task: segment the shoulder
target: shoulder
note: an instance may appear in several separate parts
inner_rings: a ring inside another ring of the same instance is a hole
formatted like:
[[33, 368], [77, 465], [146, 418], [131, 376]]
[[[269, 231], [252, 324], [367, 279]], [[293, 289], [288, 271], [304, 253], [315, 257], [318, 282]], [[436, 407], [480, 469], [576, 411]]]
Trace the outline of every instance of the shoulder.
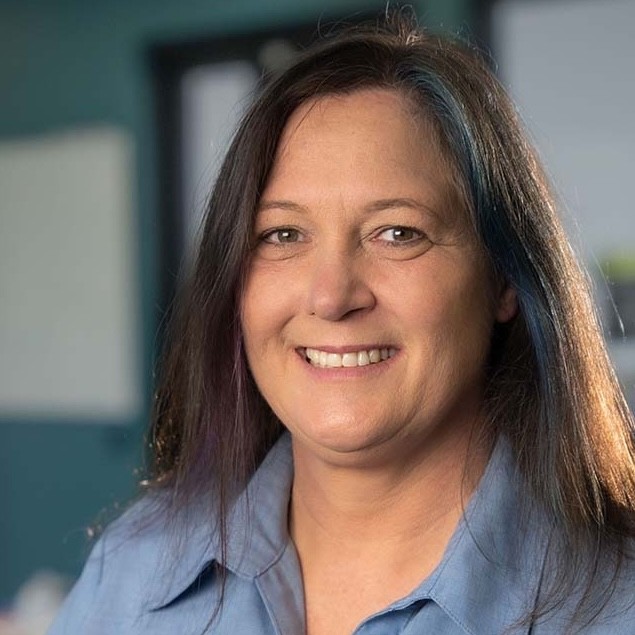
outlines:
[[[554, 633], [574, 633], [582, 635], [633, 635], [635, 631], [635, 558], [632, 549], [635, 545], [635, 540], [630, 541], [631, 552], [621, 560], [616, 568], [613, 554], [607, 554], [600, 560], [582, 611], [580, 611], [580, 601], [584, 594], [579, 587], [571, 593], [561, 606], [538, 621], [531, 633], [537, 635], [550, 635]], [[571, 628], [571, 617], [579, 612], [580, 616], [575, 627]]]
[[[585, 633], [596, 635], [633, 635], [635, 631], [635, 540], [631, 539], [629, 546], [630, 551], [629, 555], [624, 557], [617, 572], [613, 575], [612, 571], [604, 576], [603, 582], [609, 590], [606, 602], [598, 609], [599, 613], [590, 628]], [[603, 589], [598, 589], [596, 593], [600, 594]]]
[[66, 600], [48, 635], [80, 632], [103, 633], [132, 632], [130, 625], [136, 622], [156, 604], [160, 603], [170, 591], [171, 584], [179, 581], [180, 576], [189, 576], [192, 572], [184, 570], [185, 563], [177, 558], [179, 545], [193, 525], [189, 527], [179, 518], [169, 517], [162, 496], [151, 495], [144, 498], [136, 503], [120, 517], [109, 525], [92, 549], [79, 579]]

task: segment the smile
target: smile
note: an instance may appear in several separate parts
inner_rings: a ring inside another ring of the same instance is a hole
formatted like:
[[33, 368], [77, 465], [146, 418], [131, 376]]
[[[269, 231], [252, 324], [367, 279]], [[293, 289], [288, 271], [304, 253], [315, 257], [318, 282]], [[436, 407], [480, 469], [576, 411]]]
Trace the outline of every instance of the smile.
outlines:
[[342, 354], [329, 352], [311, 348], [305, 348], [305, 359], [314, 366], [324, 368], [338, 368], [342, 367], [349, 368], [374, 364], [384, 361], [392, 357], [396, 354], [396, 349], [392, 348], [377, 348], [348, 352]]

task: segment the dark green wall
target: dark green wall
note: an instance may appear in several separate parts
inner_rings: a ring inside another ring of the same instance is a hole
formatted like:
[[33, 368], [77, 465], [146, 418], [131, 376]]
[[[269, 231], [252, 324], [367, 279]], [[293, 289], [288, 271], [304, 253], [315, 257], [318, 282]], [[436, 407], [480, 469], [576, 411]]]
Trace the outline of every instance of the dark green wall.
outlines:
[[[157, 215], [156, 140], [151, 78], [147, 58], [148, 46], [201, 36], [222, 35], [318, 21], [319, 17], [352, 17], [355, 12], [384, 5], [383, 1], [373, 3], [350, 0], [104, 0], [95, 3], [82, 0], [0, 0], [0, 140], [71, 127], [103, 123], [123, 126], [135, 139], [137, 163], [137, 270], [142, 297], [142, 328], [145, 392], [149, 394], [153, 347], [156, 329], [157, 273], [156, 259]], [[101, 512], [134, 493], [135, 469], [141, 462], [141, 446], [148, 409], [140, 419], [122, 422], [34, 421], [0, 420], [0, 603], [10, 598], [21, 583], [38, 568], [53, 568], [73, 575], [80, 569], [87, 545], [85, 529]], [[471, 0], [421, 0], [414, 3], [424, 24], [455, 30], [470, 21]]]

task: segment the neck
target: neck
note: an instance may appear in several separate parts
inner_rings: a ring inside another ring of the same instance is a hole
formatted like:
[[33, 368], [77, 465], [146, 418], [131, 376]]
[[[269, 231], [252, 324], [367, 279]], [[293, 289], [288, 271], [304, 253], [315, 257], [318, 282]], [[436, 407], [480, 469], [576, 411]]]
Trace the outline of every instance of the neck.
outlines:
[[[343, 465], [322, 460], [294, 441], [295, 472], [290, 511], [290, 532], [298, 551], [303, 568], [335, 558], [374, 564], [386, 572], [386, 567], [403, 569], [403, 564], [410, 563], [425, 574], [436, 566], [460, 518], [465, 505], [482, 474], [489, 454], [489, 448], [479, 447], [464, 436], [462, 439], [447, 439], [423, 452], [413, 452], [411, 457], [400, 455], [401, 460], [378, 463]], [[413, 554], [417, 554], [417, 562], [413, 563]]]

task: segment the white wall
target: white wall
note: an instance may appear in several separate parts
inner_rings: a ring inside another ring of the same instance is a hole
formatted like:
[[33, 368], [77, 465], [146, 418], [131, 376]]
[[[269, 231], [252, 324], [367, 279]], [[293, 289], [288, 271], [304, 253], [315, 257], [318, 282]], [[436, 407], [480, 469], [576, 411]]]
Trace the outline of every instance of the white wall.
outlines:
[[[633, 190], [635, 183], [635, 0], [551, 0], [547, 1], [501, 0], [494, 7], [493, 44], [500, 75], [514, 97], [552, 177], [562, 201], [566, 227], [592, 274], [597, 277], [599, 265], [607, 259], [618, 257], [635, 258], [635, 208]], [[635, 394], [635, 338], [623, 341], [611, 341], [610, 349], [627, 390]], [[606, 290], [598, 283], [597, 297], [605, 312], [609, 310]]]

